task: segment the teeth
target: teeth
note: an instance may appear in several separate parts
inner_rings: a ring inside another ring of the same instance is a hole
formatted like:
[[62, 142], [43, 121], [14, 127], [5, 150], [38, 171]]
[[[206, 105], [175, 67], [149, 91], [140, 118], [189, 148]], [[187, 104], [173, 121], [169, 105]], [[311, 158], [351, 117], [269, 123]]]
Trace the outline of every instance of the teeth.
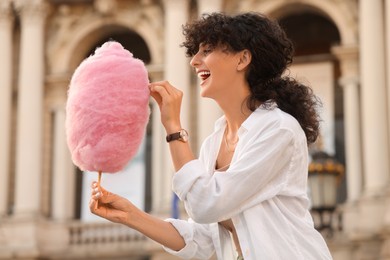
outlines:
[[198, 75], [203, 76], [210, 75], [210, 72], [206, 71], [202, 71], [198, 73], [200, 74]]
[[203, 81], [204, 80], [209, 77], [211, 73], [208, 71], [201, 71], [198, 73], [199, 79], [200, 77]]

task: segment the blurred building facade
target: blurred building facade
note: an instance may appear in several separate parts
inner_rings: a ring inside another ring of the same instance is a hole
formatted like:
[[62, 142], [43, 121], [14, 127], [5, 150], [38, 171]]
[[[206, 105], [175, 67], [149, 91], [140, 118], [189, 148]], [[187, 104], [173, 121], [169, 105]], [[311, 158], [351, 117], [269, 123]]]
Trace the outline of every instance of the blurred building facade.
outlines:
[[[186, 93], [183, 103], [183, 124], [190, 132], [193, 149], [198, 152], [202, 140], [212, 131], [214, 122], [221, 114], [213, 102], [199, 98], [196, 78], [180, 45], [182, 38], [181, 25], [207, 12], [220, 11], [232, 14], [247, 11], [258, 11], [278, 19], [296, 45], [296, 57], [289, 74], [310, 84], [323, 101], [321, 138], [315, 149], [323, 149], [345, 165], [345, 177], [339, 188], [338, 205], [335, 217], [338, 226], [326, 239], [335, 260], [367, 259], [390, 259], [390, 171], [389, 167], [390, 97], [390, 0], [118, 0], [0, 0], [0, 137], [0, 259], [173, 259], [157, 245], [136, 232], [115, 224], [104, 222], [84, 221], [82, 215], [83, 174], [73, 165], [66, 145], [65, 126], [65, 107], [70, 76], [81, 62], [106, 40], [117, 40], [147, 65], [151, 81], [168, 80]], [[146, 134], [143, 161], [145, 168], [143, 183], [142, 207], [153, 214], [165, 218], [171, 215], [172, 194], [170, 183], [173, 169], [156, 105], [151, 103], [152, 113]]]

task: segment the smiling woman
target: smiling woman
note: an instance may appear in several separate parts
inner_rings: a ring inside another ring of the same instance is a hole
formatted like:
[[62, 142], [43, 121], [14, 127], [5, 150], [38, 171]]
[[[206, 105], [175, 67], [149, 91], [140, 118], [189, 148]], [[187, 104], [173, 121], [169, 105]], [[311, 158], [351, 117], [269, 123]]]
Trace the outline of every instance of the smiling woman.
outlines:
[[[173, 190], [183, 202], [190, 219], [186, 220], [170, 219], [163, 221], [141, 211], [128, 201], [93, 184], [90, 208], [92, 212], [107, 219], [124, 224], [141, 232], [163, 245], [166, 251], [183, 258], [208, 259], [215, 253], [219, 260], [243, 259], [247, 260], [270, 259], [332, 259], [323, 237], [315, 230], [308, 208], [307, 188], [308, 156], [307, 144], [317, 140], [319, 120], [316, 110], [319, 102], [310, 88], [291, 78], [281, 77], [292, 60], [293, 46], [278, 23], [258, 13], [245, 13], [234, 16], [217, 13], [212, 13], [184, 26], [186, 53], [192, 58], [190, 63], [201, 80], [201, 96], [213, 99], [220, 107], [225, 115], [215, 122], [215, 130], [203, 143], [199, 158], [194, 157], [182, 127], [180, 116], [181, 104], [184, 93], [165, 81], [150, 83], [151, 94], [160, 108], [162, 123], [167, 133], [167, 139], [176, 173], [173, 178]], [[94, 207], [99, 201], [99, 209]]]
[[[208, 44], [200, 44], [199, 51], [195, 54], [194, 54], [190, 63], [192, 67], [194, 67], [201, 81], [200, 85], [202, 89], [201, 92], [201, 96], [214, 99], [220, 106], [224, 105], [220, 103], [231, 102], [231, 96], [243, 95], [243, 97], [248, 96], [249, 92], [248, 93], [249, 88], [244, 76], [245, 72], [244, 68], [247, 66], [251, 58], [251, 54], [246, 50], [236, 53], [228, 51], [226, 47], [221, 45], [215, 46]], [[238, 74], [242, 74], [242, 76], [238, 78]], [[241, 62], [239, 66], [236, 65]], [[229, 71], [232, 73], [225, 73]]]

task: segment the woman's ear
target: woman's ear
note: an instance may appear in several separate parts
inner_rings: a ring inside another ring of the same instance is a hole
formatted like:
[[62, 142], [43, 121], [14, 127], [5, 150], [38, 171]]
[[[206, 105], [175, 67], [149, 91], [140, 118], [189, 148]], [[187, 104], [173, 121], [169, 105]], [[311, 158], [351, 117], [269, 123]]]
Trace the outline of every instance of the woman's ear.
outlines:
[[252, 56], [250, 51], [246, 49], [240, 52], [239, 53], [239, 62], [237, 66], [237, 71], [241, 71], [246, 69], [251, 62]]

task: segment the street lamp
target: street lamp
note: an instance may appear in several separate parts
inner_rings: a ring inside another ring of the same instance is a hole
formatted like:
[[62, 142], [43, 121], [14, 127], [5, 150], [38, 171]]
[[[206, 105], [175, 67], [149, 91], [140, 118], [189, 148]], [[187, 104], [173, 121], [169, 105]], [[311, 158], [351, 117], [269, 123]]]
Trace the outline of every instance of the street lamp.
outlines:
[[336, 161], [333, 157], [322, 151], [312, 153], [312, 161], [309, 165], [309, 174], [308, 183], [310, 191], [311, 207], [312, 214], [313, 213], [319, 217], [319, 223], [316, 224], [316, 229], [320, 231], [327, 229], [332, 233], [332, 216], [337, 204], [337, 188], [344, 173], [344, 166]]

